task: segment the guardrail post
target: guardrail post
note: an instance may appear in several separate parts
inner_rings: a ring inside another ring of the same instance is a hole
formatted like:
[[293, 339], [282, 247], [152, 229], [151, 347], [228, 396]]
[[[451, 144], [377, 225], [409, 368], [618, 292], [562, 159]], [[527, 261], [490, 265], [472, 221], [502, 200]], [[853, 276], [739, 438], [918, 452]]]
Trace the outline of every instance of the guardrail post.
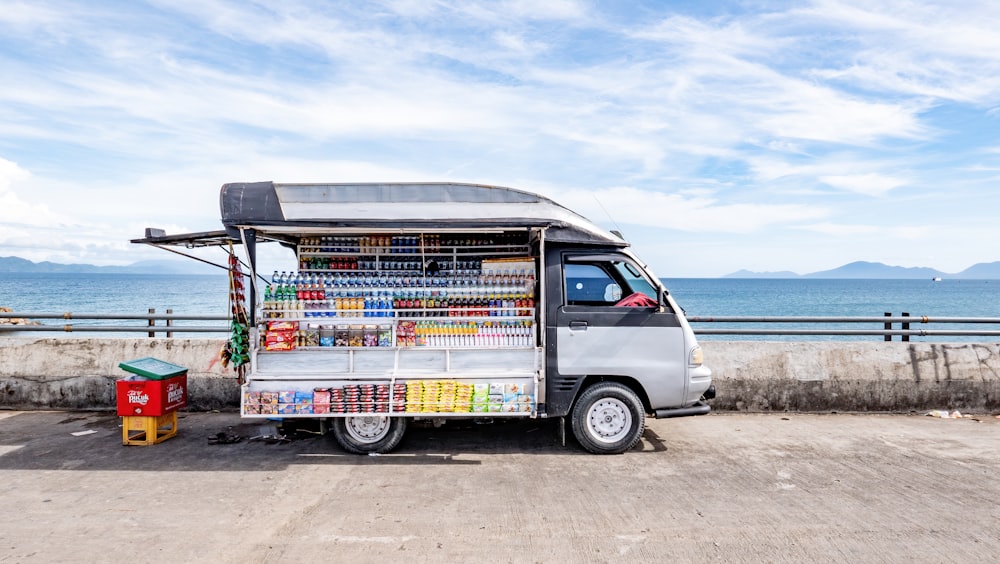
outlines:
[[[909, 330], [911, 325], [907, 322], [903, 322], [905, 323], [902, 323], [902, 329], [905, 330]], [[909, 335], [903, 335], [902, 338], [903, 341], [909, 341]], [[911, 315], [907, 312], [902, 312], [902, 316], [904, 317], [908, 317]]]
[[[172, 319], [167, 319], [166, 322], [166, 326], [171, 328], [172, 324]], [[173, 336], [173, 332], [169, 331], [165, 334], [167, 338], [172, 338]], [[166, 309], [166, 313], [167, 315], [171, 315], [173, 314], [173, 310], [171, 309]]]
[[[155, 327], [155, 321], [151, 316], [148, 320], [148, 327]], [[147, 312], [151, 315], [155, 315], [155, 308], [149, 308]], [[155, 337], [155, 332], [153, 331], [148, 332], [148, 337], [151, 338]]]
[[[889, 322], [884, 324], [884, 329], [887, 331], [891, 331], [893, 325]], [[888, 342], [892, 340], [892, 335], [887, 333], [884, 337], [884, 341]], [[891, 312], [884, 312], [884, 317], [892, 317]]]

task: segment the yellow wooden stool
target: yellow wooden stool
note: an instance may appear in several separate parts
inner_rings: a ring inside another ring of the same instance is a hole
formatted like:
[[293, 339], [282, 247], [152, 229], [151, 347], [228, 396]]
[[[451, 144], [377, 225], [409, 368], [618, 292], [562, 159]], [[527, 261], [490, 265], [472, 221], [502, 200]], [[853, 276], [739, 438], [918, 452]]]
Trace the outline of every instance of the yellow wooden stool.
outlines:
[[123, 445], [150, 445], [159, 443], [176, 435], [177, 431], [177, 411], [173, 411], [159, 416], [122, 416], [122, 437]]

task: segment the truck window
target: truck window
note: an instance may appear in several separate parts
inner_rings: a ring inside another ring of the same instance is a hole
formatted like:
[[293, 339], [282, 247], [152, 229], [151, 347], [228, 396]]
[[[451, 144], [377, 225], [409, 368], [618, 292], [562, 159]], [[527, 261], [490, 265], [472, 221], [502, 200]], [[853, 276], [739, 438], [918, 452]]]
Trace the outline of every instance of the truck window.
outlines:
[[567, 305], [587, 305], [612, 306], [621, 299], [621, 288], [604, 268], [595, 264], [588, 264], [566, 263], [564, 271]]
[[[615, 306], [624, 298], [638, 294], [645, 296], [651, 304], [659, 303], [657, 287], [647, 277], [643, 271], [630, 262], [622, 260], [603, 260], [591, 262], [564, 262], [566, 305]], [[618, 305], [634, 305], [624, 303]]]

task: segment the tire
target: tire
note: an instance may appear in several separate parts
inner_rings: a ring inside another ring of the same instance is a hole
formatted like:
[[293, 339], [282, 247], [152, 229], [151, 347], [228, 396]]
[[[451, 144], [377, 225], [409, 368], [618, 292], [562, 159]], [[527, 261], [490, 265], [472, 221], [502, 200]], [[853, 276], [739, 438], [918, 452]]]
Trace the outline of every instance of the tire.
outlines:
[[401, 441], [406, 429], [407, 423], [406, 418], [382, 416], [355, 416], [353, 417], [333, 418], [331, 430], [337, 442], [345, 451], [355, 454], [383, 454], [392, 451]]
[[615, 382], [600, 382], [585, 389], [578, 398], [571, 413], [571, 423], [574, 435], [580, 444], [588, 451], [595, 454], [621, 454], [633, 448], [639, 441], [644, 430], [645, 412], [641, 401], [634, 391], [622, 384]]

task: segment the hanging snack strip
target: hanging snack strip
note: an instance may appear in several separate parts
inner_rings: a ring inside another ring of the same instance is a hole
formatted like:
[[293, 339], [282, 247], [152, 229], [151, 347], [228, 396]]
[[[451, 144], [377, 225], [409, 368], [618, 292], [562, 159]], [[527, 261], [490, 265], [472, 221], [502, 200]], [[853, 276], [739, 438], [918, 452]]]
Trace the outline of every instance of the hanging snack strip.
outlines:
[[239, 378], [241, 384], [245, 382], [246, 367], [249, 362], [249, 341], [248, 314], [245, 306], [244, 277], [237, 257], [231, 244], [229, 250], [229, 272], [230, 290], [229, 294], [230, 310], [232, 317], [230, 328], [230, 338], [221, 352], [222, 363], [225, 368], [231, 362]]

